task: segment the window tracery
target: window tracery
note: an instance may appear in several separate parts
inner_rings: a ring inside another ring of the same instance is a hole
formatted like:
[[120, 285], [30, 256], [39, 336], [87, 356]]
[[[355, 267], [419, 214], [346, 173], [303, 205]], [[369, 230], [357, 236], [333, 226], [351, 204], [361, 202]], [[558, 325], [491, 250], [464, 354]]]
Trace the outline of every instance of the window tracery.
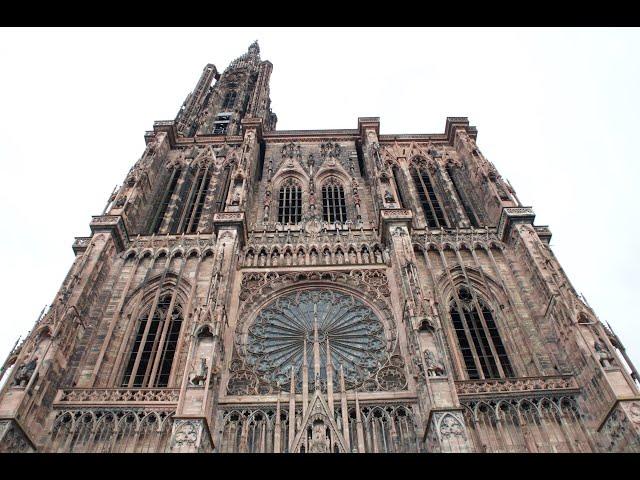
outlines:
[[487, 378], [513, 377], [514, 373], [510, 363], [491, 310], [486, 303], [466, 287], [459, 287], [450, 303], [450, 313], [453, 326], [458, 342], [467, 374], [470, 379]]
[[285, 224], [298, 224], [302, 218], [302, 190], [298, 183], [290, 177], [281, 187], [279, 193], [278, 222]]
[[315, 331], [319, 347], [319, 379], [322, 389], [326, 391], [327, 371], [327, 347], [330, 352], [330, 363], [333, 370], [334, 388], [337, 388], [341, 367], [347, 389], [370, 385], [373, 390], [397, 390], [406, 388], [404, 365], [399, 357], [392, 356], [390, 361], [387, 349], [387, 340], [384, 325], [370, 307], [353, 295], [328, 288], [316, 288], [295, 291], [277, 298], [261, 310], [246, 335], [244, 366], [238, 365], [231, 377], [228, 387], [229, 394], [255, 394], [261, 391], [289, 391], [293, 372], [296, 391], [302, 391], [303, 371], [303, 360], [306, 354], [309, 384], [313, 385]]
[[183, 318], [182, 307], [174, 301], [171, 294], [163, 294], [158, 301], [145, 309], [138, 319], [135, 336], [129, 355], [121, 385], [125, 387], [167, 387]]
[[447, 227], [448, 225], [445, 214], [436, 194], [434, 188], [434, 183], [428, 170], [428, 167], [421, 165], [414, 165], [410, 172], [415, 185], [428, 227], [435, 228]]
[[331, 177], [324, 183], [322, 188], [323, 210], [323, 220], [328, 223], [343, 222], [347, 222], [347, 213], [345, 196], [343, 186], [335, 177]]

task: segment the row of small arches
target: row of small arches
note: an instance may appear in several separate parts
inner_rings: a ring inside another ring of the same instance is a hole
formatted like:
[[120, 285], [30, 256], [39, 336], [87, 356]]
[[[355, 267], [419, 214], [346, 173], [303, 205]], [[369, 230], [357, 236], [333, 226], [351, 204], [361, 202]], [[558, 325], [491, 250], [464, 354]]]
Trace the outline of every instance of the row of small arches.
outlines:
[[455, 243], [449, 242], [438, 242], [428, 241], [430, 242], [421, 243], [415, 242], [413, 243], [414, 249], [421, 252], [433, 250], [436, 251], [444, 251], [448, 250], [453, 251], [462, 251], [466, 250], [469, 251], [478, 249], [487, 251], [493, 249], [504, 251], [504, 245], [498, 241], [492, 241], [488, 242], [476, 241], [470, 244], [463, 241]]
[[558, 415], [569, 412], [579, 417], [577, 404], [573, 398], [568, 396], [564, 396], [559, 398], [543, 397], [534, 399], [524, 398], [518, 400], [508, 399], [492, 402], [481, 401], [463, 405], [468, 415], [473, 421], [477, 421], [480, 416], [489, 416], [495, 419], [499, 418], [508, 412], [515, 413], [519, 415], [525, 413], [539, 416], [547, 412], [551, 412]]
[[277, 247], [248, 248], [244, 255], [243, 262], [244, 267], [282, 266], [299, 265], [346, 264], [385, 264], [388, 260], [388, 253], [382, 250], [378, 244], [357, 246], [353, 245], [343, 247], [339, 245], [332, 248], [328, 246], [318, 247], [314, 246], [306, 247], [300, 246], [295, 248], [291, 247], [285, 247], [281, 249]]
[[133, 425], [133, 431], [138, 431], [142, 428], [149, 426], [159, 432], [164, 430], [170, 426], [172, 413], [168, 412], [153, 412], [126, 410], [114, 410], [102, 411], [86, 410], [84, 411], [65, 411], [60, 413], [56, 418], [52, 427], [51, 432], [54, 436], [62, 429], [70, 432], [74, 432], [81, 428], [88, 428], [94, 432], [106, 424], [113, 425], [115, 433], [125, 428], [129, 431]]
[[205, 258], [214, 255], [214, 246], [212, 245], [202, 249], [195, 247], [186, 250], [181, 247], [170, 249], [164, 247], [154, 251], [152, 248], [146, 248], [141, 250], [134, 248], [129, 249], [122, 254], [122, 257], [126, 260], [138, 259], [142, 260], [148, 258], [160, 259], [169, 257], [172, 258], [180, 258], [184, 257], [189, 258]]

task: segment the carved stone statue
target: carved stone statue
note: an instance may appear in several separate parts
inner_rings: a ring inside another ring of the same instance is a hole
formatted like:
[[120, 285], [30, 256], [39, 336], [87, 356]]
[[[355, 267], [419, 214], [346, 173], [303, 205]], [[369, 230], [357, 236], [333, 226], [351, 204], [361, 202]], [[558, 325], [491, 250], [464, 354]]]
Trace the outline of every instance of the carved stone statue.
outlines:
[[444, 367], [441, 362], [437, 360], [433, 352], [429, 350], [424, 352], [425, 357], [425, 361], [427, 365], [427, 372], [428, 376], [433, 377], [445, 376], [445, 371]]
[[17, 370], [13, 380], [12, 386], [22, 387], [26, 387], [32, 376], [37, 364], [37, 357], [27, 363], [20, 366]]
[[232, 199], [232, 203], [230, 203], [234, 206], [238, 206], [240, 203], [241, 195], [240, 197], [240, 193], [237, 189]]
[[597, 355], [601, 364], [604, 368], [608, 368], [613, 366], [614, 357], [612, 356], [604, 345], [597, 340], [594, 343], [594, 347]]
[[390, 203], [396, 202], [395, 201], [395, 199], [391, 192], [389, 190], [385, 190], [384, 198], [385, 202]]
[[203, 386], [206, 381], [208, 373], [208, 369], [205, 358], [201, 358], [199, 370], [191, 373], [189, 376], [189, 381], [191, 385], [198, 386]]
[[324, 423], [320, 420], [315, 420], [313, 426], [312, 431], [312, 435], [309, 444], [309, 453], [326, 453], [330, 452], [330, 441], [326, 433], [326, 427]]

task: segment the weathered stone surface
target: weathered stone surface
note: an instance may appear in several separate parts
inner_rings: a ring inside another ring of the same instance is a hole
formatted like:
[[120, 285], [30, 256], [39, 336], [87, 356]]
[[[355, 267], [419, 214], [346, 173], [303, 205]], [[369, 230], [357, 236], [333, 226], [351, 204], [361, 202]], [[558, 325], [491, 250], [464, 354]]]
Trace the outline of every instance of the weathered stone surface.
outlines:
[[0, 393], [0, 451], [19, 452], [572, 452], [640, 450], [640, 393], [621, 342], [578, 296], [549, 247], [550, 229], [534, 225], [533, 208], [521, 206], [513, 190], [476, 146], [477, 131], [465, 117], [447, 117], [444, 134], [381, 135], [378, 117], [361, 117], [355, 129], [277, 131], [269, 96], [270, 62], [261, 60], [257, 42], [221, 73], [209, 63], [174, 121], [158, 121], [145, 135], [146, 149], [90, 226], [93, 235], [74, 239], [74, 263], [50, 307], [4, 363], [2, 373], [8, 376]]

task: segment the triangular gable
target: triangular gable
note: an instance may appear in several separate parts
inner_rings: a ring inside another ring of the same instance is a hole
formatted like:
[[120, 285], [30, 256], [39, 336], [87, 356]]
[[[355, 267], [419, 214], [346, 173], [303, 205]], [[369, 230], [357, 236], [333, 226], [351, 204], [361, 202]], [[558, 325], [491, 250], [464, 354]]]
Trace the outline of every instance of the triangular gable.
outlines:
[[[299, 452], [304, 436], [306, 436], [307, 430], [310, 425], [313, 427], [313, 423], [317, 420], [322, 420], [331, 431], [331, 438], [339, 443], [340, 452], [347, 452], [344, 439], [338, 428], [336, 423], [333, 417], [330, 413], [327, 405], [319, 390], [315, 392], [309, 403], [309, 407], [301, 424], [301, 428], [294, 439], [293, 444], [290, 449], [291, 452]], [[332, 452], [333, 445], [329, 445], [329, 452]]]

